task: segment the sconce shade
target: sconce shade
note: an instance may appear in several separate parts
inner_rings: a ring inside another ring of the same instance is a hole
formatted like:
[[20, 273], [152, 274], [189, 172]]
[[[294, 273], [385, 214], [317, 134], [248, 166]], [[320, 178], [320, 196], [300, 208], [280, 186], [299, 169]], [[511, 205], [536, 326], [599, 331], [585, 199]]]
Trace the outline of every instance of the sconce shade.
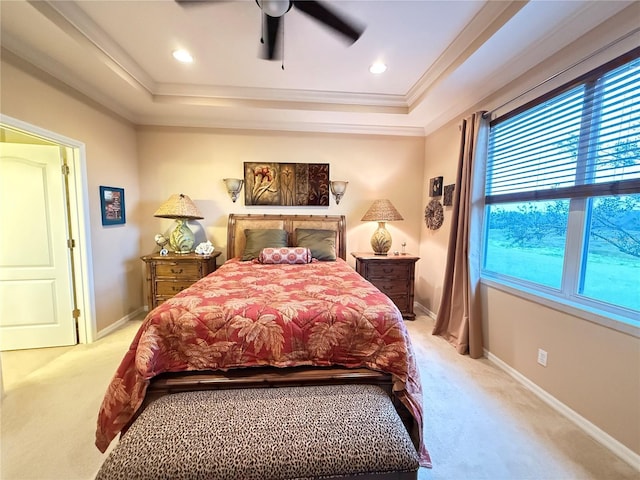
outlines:
[[176, 219], [177, 224], [169, 236], [169, 245], [174, 252], [182, 254], [192, 252], [195, 241], [195, 236], [186, 223], [187, 220], [203, 219], [204, 218], [190, 198], [186, 195], [182, 194], [174, 194], [158, 208], [154, 215], [155, 217], [164, 218]]
[[222, 180], [224, 181], [229, 194], [231, 197], [233, 202], [235, 203], [241, 190], [243, 186], [244, 180], [240, 179], [230, 178], [226, 178]]
[[374, 202], [362, 218], [361, 221], [378, 221], [378, 226], [371, 239], [371, 245], [373, 250], [376, 255], [387, 255], [392, 243], [392, 238], [390, 234], [386, 229], [385, 222], [403, 220], [403, 218], [389, 200], [383, 199], [374, 201]]
[[154, 214], [155, 217], [175, 219], [181, 218], [188, 219], [202, 219], [204, 218], [190, 198], [186, 195], [182, 194], [175, 194], [170, 196], [170, 198], [163, 203]]
[[337, 204], [339, 204], [341, 199], [345, 192], [347, 187], [348, 183], [347, 181], [330, 181], [330, 188], [333, 195]]

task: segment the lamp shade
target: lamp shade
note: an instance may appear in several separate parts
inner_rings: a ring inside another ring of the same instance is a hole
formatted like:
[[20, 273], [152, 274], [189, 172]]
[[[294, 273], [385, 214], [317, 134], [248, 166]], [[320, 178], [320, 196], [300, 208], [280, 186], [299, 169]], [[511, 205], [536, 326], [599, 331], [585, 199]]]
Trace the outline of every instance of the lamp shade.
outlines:
[[379, 199], [374, 201], [374, 202], [362, 218], [361, 221], [373, 221], [382, 222], [403, 220], [403, 218], [388, 199]]
[[172, 194], [170, 198], [163, 203], [154, 214], [155, 217], [175, 219], [181, 218], [194, 220], [204, 218], [190, 198], [186, 195], [182, 194]]

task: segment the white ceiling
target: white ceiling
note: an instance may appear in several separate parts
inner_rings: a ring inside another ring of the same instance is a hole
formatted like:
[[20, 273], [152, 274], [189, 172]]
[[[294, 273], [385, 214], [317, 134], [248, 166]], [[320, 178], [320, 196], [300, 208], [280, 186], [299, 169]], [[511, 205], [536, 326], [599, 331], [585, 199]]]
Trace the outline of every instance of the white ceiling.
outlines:
[[[284, 71], [279, 61], [266, 61], [258, 57], [262, 13], [255, 1], [216, 1], [186, 8], [172, 1], [0, 1], [2, 51], [21, 57], [136, 124], [157, 125], [423, 135], [449, 121], [624, 8], [634, 1], [419, 1], [383, 0], [327, 1], [335, 10], [367, 27], [364, 33], [352, 46], [295, 7], [285, 15], [284, 44]], [[196, 59], [189, 66], [175, 61], [170, 53], [177, 48], [187, 48]], [[372, 76], [367, 67], [378, 59], [389, 65], [386, 73]]]

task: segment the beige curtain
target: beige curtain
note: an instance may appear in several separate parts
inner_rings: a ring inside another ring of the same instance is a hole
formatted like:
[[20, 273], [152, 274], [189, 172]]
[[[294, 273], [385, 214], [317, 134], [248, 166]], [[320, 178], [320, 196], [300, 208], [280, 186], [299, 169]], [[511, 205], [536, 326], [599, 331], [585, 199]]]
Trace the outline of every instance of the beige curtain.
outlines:
[[441, 336], [447, 340], [462, 354], [468, 353], [473, 359], [483, 357], [482, 322], [479, 300], [479, 282], [481, 255], [481, 226], [483, 211], [484, 179], [489, 122], [480, 111], [463, 120], [461, 130], [461, 145], [454, 199], [442, 297], [437, 316], [433, 334]]

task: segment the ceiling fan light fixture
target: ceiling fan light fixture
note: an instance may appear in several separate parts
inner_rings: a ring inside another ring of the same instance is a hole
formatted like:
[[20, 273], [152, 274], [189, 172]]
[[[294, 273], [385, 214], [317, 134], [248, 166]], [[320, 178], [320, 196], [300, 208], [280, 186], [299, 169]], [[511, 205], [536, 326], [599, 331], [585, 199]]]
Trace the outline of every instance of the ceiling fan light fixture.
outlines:
[[189, 52], [183, 49], [179, 49], [172, 52], [173, 57], [177, 60], [183, 63], [191, 63], [193, 62], [193, 58]]
[[282, 16], [291, 8], [291, 4], [290, 0], [258, 0], [258, 4], [265, 14], [271, 17], [277, 18]]
[[375, 62], [369, 67], [369, 71], [373, 74], [379, 74], [384, 73], [387, 69], [387, 65], [381, 62]]

